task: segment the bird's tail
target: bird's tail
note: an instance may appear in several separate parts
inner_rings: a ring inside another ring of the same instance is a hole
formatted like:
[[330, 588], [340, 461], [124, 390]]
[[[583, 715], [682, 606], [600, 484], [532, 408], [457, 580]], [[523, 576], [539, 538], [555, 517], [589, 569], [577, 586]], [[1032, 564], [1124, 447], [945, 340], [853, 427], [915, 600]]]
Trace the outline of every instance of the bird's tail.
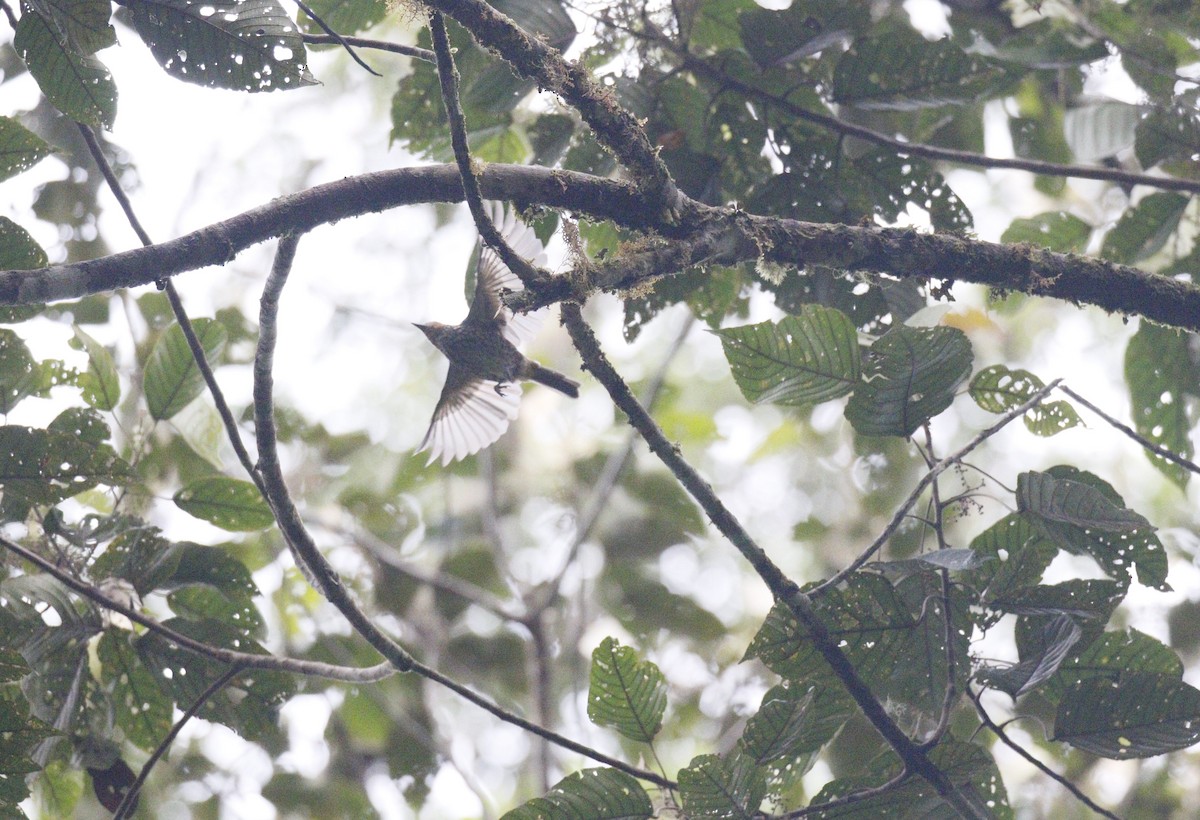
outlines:
[[534, 381], [556, 390], [572, 398], [578, 398], [579, 392], [579, 383], [551, 369], [544, 367], [537, 363], [530, 361], [532, 367], [528, 374], [528, 378]]

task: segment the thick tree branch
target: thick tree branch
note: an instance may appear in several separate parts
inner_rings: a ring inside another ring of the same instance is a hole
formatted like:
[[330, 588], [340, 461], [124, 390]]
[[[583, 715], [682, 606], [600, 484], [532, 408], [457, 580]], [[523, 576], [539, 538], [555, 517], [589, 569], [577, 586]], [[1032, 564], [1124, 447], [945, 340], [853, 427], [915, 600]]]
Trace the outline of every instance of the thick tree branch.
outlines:
[[[656, 264], [694, 264], [694, 259], [731, 265], [756, 258], [799, 267], [818, 265], [848, 270], [885, 273], [897, 277], [968, 282], [1101, 307], [1112, 312], [1141, 315], [1166, 325], [1200, 332], [1200, 286], [1094, 258], [1056, 253], [1027, 245], [998, 245], [946, 234], [923, 234], [912, 230], [813, 223], [750, 214], [725, 208], [700, 208], [697, 216], [674, 225], [658, 217], [629, 185], [584, 174], [518, 166], [488, 165], [480, 174], [481, 195], [493, 199], [516, 199], [612, 220], [625, 228], [657, 231], [670, 238], [696, 241], [680, 255], [668, 249], [650, 250], [648, 259], [637, 259], [632, 274], [617, 261], [597, 269], [610, 287], [628, 287], [669, 272]], [[462, 201], [462, 189], [456, 166], [444, 165], [380, 172], [336, 181], [290, 195], [173, 240], [97, 259], [25, 271], [0, 271], [0, 304], [27, 304], [65, 299], [153, 283], [160, 278], [227, 262], [242, 250], [291, 231], [304, 232], [326, 223], [409, 204]], [[532, 308], [566, 298], [583, 299], [594, 287], [557, 277], [524, 308]]]
[[512, 20], [480, 0], [427, 0], [427, 5], [444, 13], [461, 23], [482, 46], [497, 53], [508, 62], [519, 76], [536, 81], [540, 87], [556, 94], [577, 110], [602, 144], [611, 151], [628, 170], [657, 212], [670, 221], [687, 200], [676, 187], [665, 164], [637, 119], [617, 103], [614, 94], [597, 83], [588, 69], [577, 62], [567, 62], [559, 51], [526, 33]]

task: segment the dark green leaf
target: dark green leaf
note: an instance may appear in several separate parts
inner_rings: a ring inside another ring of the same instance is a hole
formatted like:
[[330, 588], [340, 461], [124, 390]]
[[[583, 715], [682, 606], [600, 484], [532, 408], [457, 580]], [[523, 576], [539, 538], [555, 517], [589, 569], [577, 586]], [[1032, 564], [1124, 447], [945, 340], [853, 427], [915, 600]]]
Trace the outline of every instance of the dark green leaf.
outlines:
[[1092, 227], [1078, 217], [1064, 211], [1041, 213], [1035, 217], [1014, 219], [1001, 237], [1002, 243], [1026, 243], [1062, 253], [1079, 253], [1085, 250], [1091, 235]]
[[1010, 514], [990, 527], [971, 542], [971, 549], [982, 559], [980, 567], [966, 575], [963, 580], [981, 593], [981, 604], [991, 607], [993, 601], [1009, 599], [1020, 591], [1036, 585], [1058, 551], [1025, 517], [1017, 514]]
[[[152, 417], [158, 420], [169, 419], [204, 391], [203, 377], [193, 358], [184, 333], [178, 324], [171, 324], [158, 340], [146, 364], [144, 379], [145, 396]], [[197, 319], [192, 322], [196, 335], [205, 351], [211, 367], [224, 349], [227, 337], [224, 327], [212, 319]]]
[[1055, 718], [1054, 739], [1106, 758], [1123, 759], [1150, 757], [1185, 748], [1200, 740], [1200, 691], [1182, 682], [1177, 676], [1148, 673], [1123, 674], [1118, 681], [1103, 676], [1088, 678], [1068, 688], [1064, 693]]
[[684, 810], [689, 818], [744, 818], [748, 820], [757, 816], [759, 807], [766, 795], [766, 771], [755, 765], [749, 755], [734, 753], [724, 759], [715, 755], [702, 755], [693, 759], [688, 767], [678, 772], [679, 788]]
[[1200, 119], [1192, 106], [1180, 105], [1168, 109], [1154, 108], [1138, 125], [1136, 131], [1136, 153], [1139, 163], [1147, 169], [1161, 162], [1182, 166], [1179, 170], [1194, 169], [1195, 163], [1194, 157], [1200, 153]]
[[869, 350], [863, 368], [863, 381], [856, 387], [844, 413], [859, 434], [876, 436], [889, 435], [907, 437], [927, 421], [947, 408], [953, 400], [955, 387], [970, 373], [973, 357], [971, 345], [963, 331], [949, 327], [917, 328], [900, 325], [876, 340]]
[[[1125, 356], [1125, 378], [1129, 388], [1132, 418], [1136, 431], [1154, 443], [1184, 458], [1191, 459], [1194, 454], [1190, 433], [1196, 421], [1196, 413], [1190, 398], [1200, 397], [1200, 356], [1193, 350], [1192, 335], [1146, 322], [1142, 322], [1138, 330], [1130, 340]], [[1178, 487], [1185, 489], [1191, 473], [1180, 465], [1147, 452], [1152, 463]]]
[[0, 327], [0, 414], [7, 415], [25, 398], [38, 391], [42, 377], [42, 370], [34, 360], [24, 341], [12, 330]]
[[1088, 678], [1099, 677], [1116, 680], [1129, 673], [1151, 673], [1181, 679], [1184, 669], [1182, 661], [1172, 649], [1158, 641], [1136, 630], [1105, 632], [1081, 650], [1066, 659], [1042, 692], [1056, 702], [1068, 688]]
[[953, 104], [999, 94], [1010, 85], [1016, 74], [1011, 68], [999, 62], [977, 54], [967, 54], [949, 40], [929, 42], [912, 30], [898, 30], [878, 37], [856, 41], [838, 63], [833, 82], [833, 98], [836, 102], [866, 109], [908, 110]]
[[810, 688], [785, 682], [774, 687], [765, 694], [758, 711], [748, 722], [739, 742], [746, 755], [761, 764], [818, 750], [853, 716], [857, 707], [841, 687], [825, 686]]
[[1046, 521], [1066, 523], [1076, 526], [1123, 532], [1149, 528], [1154, 529], [1143, 516], [1112, 501], [1100, 490], [1088, 483], [1057, 477], [1049, 473], [1027, 472], [1019, 475], [1016, 498], [1019, 510]]
[[128, 467], [107, 444], [92, 445], [70, 434], [10, 425], [0, 427], [0, 481], [6, 492], [19, 496], [34, 504], [54, 504], [102, 483], [119, 486], [130, 477]]
[[75, 326], [73, 345], [84, 350], [88, 357], [88, 368], [79, 378], [79, 384], [85, 401], [91, 406], [101, 410], [112, 410], [116, 405], [120, 397], [120, 383], [115, 363], [111, 353], [94, 339], [79, 328]]
[[48, 431], [61, 432], [71, 435], [88, 444], [99, 445], [109, 440], [111, 432], [107, 423], [91, 408], [73, 407], [65, 410], [56, 417], [47, 427]]
[[28, 9], [19, 20], [13, 42], [45, 96], [58, 110], [75, 120], [89, 125], [111, 129], [116, 116], [117, 90], [110, 73], [97, 59], [64, 43], [51, 23], [35, 11]]
[[106, 0], [39, 0], [30, 4], [43, 15], [58, 32], [58, 39], [79, 54], [89, 55], [117, 43], [116, 32], [110, 22], [113, 6]]
[[[45, 252], [25, 229], [6, 217], [0, 216], [0, 268], [7, 270], [28, 270], [43, 267], [47, 264], [48, 259]], [[37, 312], [41, 308], [29, 305], [25, 310]], [[21, 321], [20, 318], [8, 318], [3, 321]]]
[[607, 636], [593, 652], [588, 699], [588, 717], [597, 725], [613, 727], [625, 737], [642, 742], [650, 742], [660, 729], [667, 702], [666, 681], [658, 667], [649, 661], [639, 661], [633, 648], [620, 646], [616, 639]]
[[530, 801], [503, 815], [502, 820], [563, 820], [570, 818], [610, 818], [614, 820], [640, 820], [654, 816], [654, 809], [646, 792], [634, 777], [614, 769], [591, 768], [573, 773], [562, 779], [544, 796]]
[[[11, 117], [0, 117], [0, 181], [9, 178], [31, 167], [53, 151], [51, 146]], [[0, 233], [0, 242], [4, 238]]]
[[859, 378], [861, 365], [856, 329], [840, 311], [815, 305], [804, 305], [797, 316], [789, 316], [777, 323], [769, 322], [717, 331], [735, 379], [746, 398], [756, 403], [811, 404], [839, 397], [848, 393]]
[[[1036, 375], [1021, 369], [1011, 370], [1003, 365], [993, 365], [979, 372], [971, 381], [969, 393], [981, 408], [994, 413], [1003, 413], [1021, 405], [1045, 386]], [[1043, 401], [1025, 413], [1024, 420], [1028, 428], [1037, 435], [1048, 436], [1083, 423], [1074, 408], [1065, 401], [1047, 402]]]
[[797, 0], [786, 9], [779, 11], [758, 7], [746, 10], [738, 17], [743, 45], [757, 63], [764, 68], [802, 58], [837, 45], [870, 23], [869, 9], [857, 3], [836, 4]]
[[130, 643], [130, 633], [110, 629], [104, 633], [99, 643], [98, 654], [105, 682], [111, 686], [116, 720], [128, 739], [141, 748], [151, 750], [160, 743], [172, 725], [172, 704], [158, 685], [152, 672], [143, 665]]
[[1161, 249], [1176, 230], [1190, 200], [1187, 196], [1172, 192], [1157, 192], [1144, 197], [1131, 209], [1125, 211], [1114, 228], [1105, 235], [1101, 250], [1102, 256], [1122, 264], [1134, 264], [1152, 256]]
[[[387, 7], [383, 0], [312, 0], [307, 4], [328, 27], [344, 36], [353, 35], [370, 28], [383, 21], [386, 17]], [[302, 11], [300, 19], [306, 33], [315, 34], [325, 34], [324, 30]]]
[[292, 89], [315, 84], [306, 64], [305, 46], [297, 28], [276, 0], [130, 0], [127, 4], [135, 28], [166, 72], [178, 79], [207, 86], [252, 92]]
[[176, 493], [173, 499], [176, 505], [191, 515], [211, 523], [228, 531], [250, 531], [264, 529], [273, 525], [274, 515], [256, 486], [249, 482], [222, 476], [215, 476], [193, 482]]

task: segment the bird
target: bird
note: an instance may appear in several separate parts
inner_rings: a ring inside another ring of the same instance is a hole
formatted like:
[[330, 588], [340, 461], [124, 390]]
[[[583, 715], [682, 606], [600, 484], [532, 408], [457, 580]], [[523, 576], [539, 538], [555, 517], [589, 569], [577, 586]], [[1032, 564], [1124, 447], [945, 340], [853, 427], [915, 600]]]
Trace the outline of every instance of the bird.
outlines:
[[[430, 451], [426, 467], [440, 458], [442, 466], [475, 453], [496, 442], [517, 416], [522, 391], [520, 381], [535, 381], [576, 399], [581, 384], [524, 356], [516, 346], [531, 340], [540, 326], [543, 312], [515, 314], [501, 302], [500, 292], [521, 290], [523, 284], [492, 249], [483, 245], [478, 255], [473, 298], [466, 317], [459, 326], [439, 323], [414, 323], [451, 364], [426, 434], [416, 452]], [[512, 250], [538, 267], [545, 266], [545, 249], [535, 233], [510, 210], [499, 203], [490, 203], [490, 214], [500, 234]]]

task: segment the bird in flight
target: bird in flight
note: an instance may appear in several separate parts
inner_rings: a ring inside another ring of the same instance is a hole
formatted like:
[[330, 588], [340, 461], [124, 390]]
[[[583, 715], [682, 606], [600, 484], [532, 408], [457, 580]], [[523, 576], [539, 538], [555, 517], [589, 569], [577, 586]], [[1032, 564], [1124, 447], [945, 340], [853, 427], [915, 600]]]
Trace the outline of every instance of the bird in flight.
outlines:
[[[539, 313], [515, 314], [499, 299], [502, 290], [518, 291], [524, 286], [493, 250], [485, 246], [480, 249], [475, 275], [475, 290], [467, 317], [457, 326], [434, 323], [416, 325], [451, 363], [429, 427], [417, 451], [430, 450], [429, 465], [440, 458], [443, 466], [479, 451], [497, 441], [516, 417], [522, 392], [519, 381], [536, 381], [574, 398], [578, 396], [579, 383], [524, 356], [516, 347], [534, 337], [543, 318]], [[505, 242], [518, 254], [540, 268], [546, 264], [545, 248], [532, 230], [499, 203], [491, 203], [490, 215]]]

